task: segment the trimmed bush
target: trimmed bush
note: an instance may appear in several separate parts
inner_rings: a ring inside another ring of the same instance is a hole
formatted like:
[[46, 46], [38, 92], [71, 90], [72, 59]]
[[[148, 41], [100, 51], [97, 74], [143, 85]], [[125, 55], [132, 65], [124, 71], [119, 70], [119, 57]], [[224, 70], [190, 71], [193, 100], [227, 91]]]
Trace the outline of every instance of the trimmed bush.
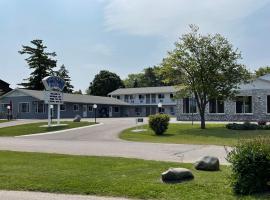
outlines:
[[227, 159], [229, 163], [231, 163], [232, 172], [231, 177], [231, 182], [234, 192], [238, 194], [243, 194], [245, 195], [255, 193], [270, 191], [270, 138], [255, 138], [257, 139], [244, 140], [240, 141], [234, 149], [228, 154]]
[[256, 124], [253, 124], [249, 122], [244, 122], [243, 124], [231, 123], [228, 124], [227, 123], [226, 128], [234, 130], [250, 130], [263, 129], [263, 128]]
[[163, 114], [158, 114], [154, 115], [150, 115], [149, 118], [149, 127], [154, 131], [156, 135], [161, 135], [167, 130], [169, 123], [170, 118], [169, 115]]
[[262, 120], [257, 122], [259, 124], [257, 125], [263, 126], [267, 124], [267, 121]]

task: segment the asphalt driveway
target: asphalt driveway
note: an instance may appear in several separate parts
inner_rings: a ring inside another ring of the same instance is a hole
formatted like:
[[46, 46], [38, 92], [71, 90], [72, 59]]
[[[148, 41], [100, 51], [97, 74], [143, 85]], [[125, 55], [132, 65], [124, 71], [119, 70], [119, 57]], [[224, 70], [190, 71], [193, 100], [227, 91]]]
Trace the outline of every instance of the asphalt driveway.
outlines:
[[35, 152], [57, 153], [77, 155], [115, 156], [120, 157], [140, 158], [141, 159], [166, 161], [189, 162], [195, 162], [201, 157], [207, 155], [217, 156], [223, 164], [227, 164], [225, 159], [226, 155], [225, 147], [212, 145], [200, 145], [178, 144], [167, 144], [147, 143], [124, 141], [118, 138], [118, 134], [124, 129], [135, 126], [135, 118], [109, 118], [105, 119], [98, 119], [101, 124], [97, 126], [81, 128], [74, 130], [67, 130], [59, 132], [47, 134], [15, 137], [16, 138], [8, 137], [0, 137], [0, 150], [7, 150]]

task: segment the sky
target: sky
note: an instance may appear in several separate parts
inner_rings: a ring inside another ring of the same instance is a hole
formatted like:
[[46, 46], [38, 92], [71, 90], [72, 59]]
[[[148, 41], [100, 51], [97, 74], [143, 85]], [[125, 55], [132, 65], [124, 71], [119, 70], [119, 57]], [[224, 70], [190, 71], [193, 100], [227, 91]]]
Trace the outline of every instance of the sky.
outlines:
[[50, 52], [56, 52], [58, 66], [65, 65], [69, 71], [75, 89], [85, 91], [96, 74], [101, 70], [108, 70], [117, 74], [124, 79], [131, 73], [137, 73], [150, 66], [158, 65], [170, 50], [174, 49], [174, 43], [183, 34], [189, 32], [189, 24], [194, 24], [200, 27], [200, 32], [204, 34], [211, 34], [220, 33], [242, 52], [242, 63], [246, 65], [248, 69], [253, 70], [262, 66], [270, 65], [270, 0], [41, 0], [0, 0], [0, 79], [10, 83], [14, 89], [25, 78], [29, 77], [30, 71], [25, 60], [25, 56], [18, 53], [22, 45], [30, 45], [30, 41], [34, 39], [42, 39]]

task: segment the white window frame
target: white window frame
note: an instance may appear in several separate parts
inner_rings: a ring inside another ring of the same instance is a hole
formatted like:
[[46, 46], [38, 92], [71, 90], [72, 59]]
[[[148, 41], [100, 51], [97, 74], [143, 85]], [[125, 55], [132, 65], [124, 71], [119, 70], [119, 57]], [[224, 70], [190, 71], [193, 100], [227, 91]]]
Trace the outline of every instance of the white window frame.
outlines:
[[[38, 102], [37, 100], [36, 105], [36, 113], [39, 114], [45, 113], [45, 104], [42, 102]], [[43, 104], [43, 111], [42, 112], [38, 112], [38, 108], [39, 104]]]
[[[212, 112], [211, 114], [210, 109], [210, 100], [208, 103], [208, 114], [212, 115], [215, 114], [213, 115], [218, 114], [216, 115], [220, 114], [223, 115], [221, 114], [225, 114], [225, 101], [223, 100], [214, 99], [216, 106], [216, 112]], [[218, 101], [223, 101], [223, 112], [217, 112], [218, 108]]]
[[[18, 113], [30, 113], [30, 102], [19, 102], [18, 105]], [[28, 104], [28, 112], [20, 112], [20, 104]]]
[[[182, 101], [182, 113], [184, 114], [188, 114], [186, 115], [192, 114], [191, 109], [191, 103], [190, 103], [192, 98], [193, 99], [195, 100], [193, 100], [195, 105], [196, 110], [197, 111], [192, 113], [194, 114], [198, 114], [198, 109], [197, 105], [196, 100], [195, 98], [187, 97], [185, 98], [183, 98]], [[188, 98], [189, 100], [189, 112], [184, 112], [184, 99], [185, 99]]]
[[240, 113], [237, 113], [237, 101], [235, 98], [235, 114], [238, 115], [253, 115], [254, 107], [253, 100], [253, 96], [249, 95], [238, 95], [240, 96], [236, 96], [236, 98], [239, 97], [251, 97], [251, 106], [252, 112], [250, 113], [246, 113], [245, 110], [245, 101], [243, 101], [243, 104], [244, 112]]
[[[74, 112], [78, 112], [80, 109], [79, 110], [79, 104], [73, 104], [73, 110]], [[78, 109], [74, 109], [75, 105], [76, 107], [77, 105]]]

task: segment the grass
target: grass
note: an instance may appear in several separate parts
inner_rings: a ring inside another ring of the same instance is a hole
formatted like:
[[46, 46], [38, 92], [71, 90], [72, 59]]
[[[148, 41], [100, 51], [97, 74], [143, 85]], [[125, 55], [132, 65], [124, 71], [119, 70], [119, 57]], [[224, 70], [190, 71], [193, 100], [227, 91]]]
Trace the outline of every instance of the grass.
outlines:
[[146, 142], [165, 143], [190, 144], [204, 144], [223, 145], [234, 146], [239, 139], [256, 137], [257, 136], [263, 136], [270, 137], [270, 130], [230, 130], [226, 128], [224, 124], [207, 124], [207, 129], [200, 129], [198, 124], [190, 125], [192, 124], [170, 124], [168, 129], [166, 133], [162, 136], [156, 136], [152, 130], [146, 124], [142, 127], [147, 131], [135, 133], [131, 131], [135, 128], [132, 128], [125, 130], [120, 134], [120, 138], [125, 140]]
[[[230, 171], [228, 167], [222, 165], [221, 171], [215, 172], [206, 172], [194, 170], [192, 164], [184, 164], [168, 162], [150, 161], [135, 159], [104, 157], [76, 156], [53, 154], [31, 153], [0, 151], [0, 190], [11, 190], [36, 191], [58, 193], [81, 194], [124, 197], [145, 199], [192, 200], [198, 200], [202, 199], [213, 200], [218, 199], [223, 200], [244, 199], [242, 200], [269, 199], [269, 195], [263, 195], [239, 197], [233, 194], [229, 185], [227, 177]], [[165, 184], [160, 181], [160, 174], [170, 167], [184, 167], [192, 170], [195, 177], [194, 180], [177, 184]]]
[[0, 123], [8, 122], [8, 120], [6, 120], [0, 119]]
[[62, 124], [67, 124], [67, 126], [45, 127], [39, 127], [48, 123], [46, 122], [36, 123], [32, 123], [20, 125], [13, 126], [0, 128], [0, 136], [15, 136], [31, 134], [48, 132], [62, 130], [73, 128], [81, 127], [84, 126], [88, 126], [94, 124], [94, 122], [88, 122], [84, 121], [80, 122], [64, 121], [63, 120]]

